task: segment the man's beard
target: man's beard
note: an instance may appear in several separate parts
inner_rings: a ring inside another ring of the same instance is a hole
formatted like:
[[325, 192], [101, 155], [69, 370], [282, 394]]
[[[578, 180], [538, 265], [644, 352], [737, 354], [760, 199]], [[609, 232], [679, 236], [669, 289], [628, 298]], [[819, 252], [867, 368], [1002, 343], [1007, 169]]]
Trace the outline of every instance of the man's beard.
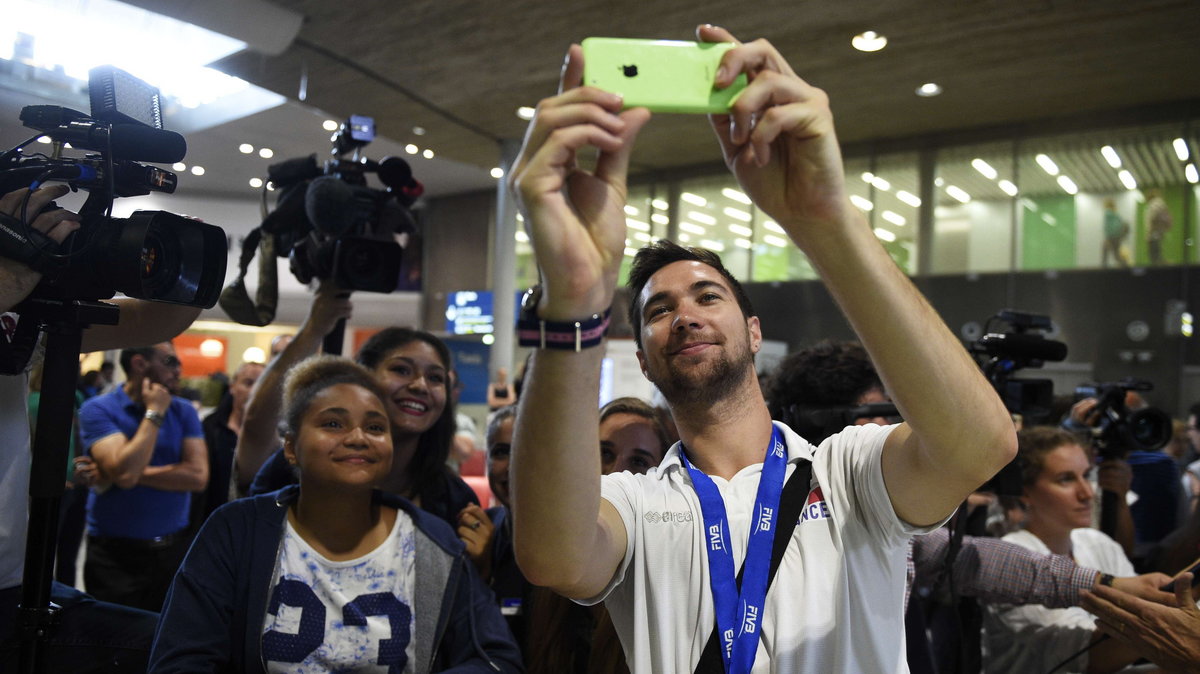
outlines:
[[667, 401], [673, 406], [710, 406], [726, 398], [740, 388], [747, 373], [754, 373], [754, 359], [747, 340], [738, 351], [732, 354], [724, 354], [714, 362], [698, 364], [682, 371], [674, 368], [668, 364], [663, 367], [664, 372], [658, 374], [647, 367], [647, 377], [659, 390]]

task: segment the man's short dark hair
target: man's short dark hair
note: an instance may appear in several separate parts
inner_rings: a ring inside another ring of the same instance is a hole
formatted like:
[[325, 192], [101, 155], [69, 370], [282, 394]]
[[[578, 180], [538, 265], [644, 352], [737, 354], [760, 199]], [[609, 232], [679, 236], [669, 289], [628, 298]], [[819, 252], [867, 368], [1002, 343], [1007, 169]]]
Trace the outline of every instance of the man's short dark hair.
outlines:
[[131, 375], [132, 358], [139, 355], [148, 360], [152, 359], [156, 353], [156, 345], [122, 349], [119, 356], [119, 360], [121, 367], [127, 378]]
[[696, 261], [712, 267], [727, 281], [745, 318], [749, 318], [755, 315], [752, 305], [741, 284], [724, 266], [718, 254], [705, 249], [681, 246], [668, 240], [663, 239], [642, 248], [637, 252], [630, 269], [627, 285], [631, 293], [628, 316], [637, 346], [641, 349], [641, 292], [652, 276], [663, 267], [678, 261]]
[[863, 394], [875, 388], [883, 388], [882, 383], [866, 351], [858, 342], [823, 340], [811, 346], [790, 354], [782, 360], [767, 388], [768, 405], [773, 419], [781, 419], [783, 411], [793, 405], [822, 407], [854, 405]]

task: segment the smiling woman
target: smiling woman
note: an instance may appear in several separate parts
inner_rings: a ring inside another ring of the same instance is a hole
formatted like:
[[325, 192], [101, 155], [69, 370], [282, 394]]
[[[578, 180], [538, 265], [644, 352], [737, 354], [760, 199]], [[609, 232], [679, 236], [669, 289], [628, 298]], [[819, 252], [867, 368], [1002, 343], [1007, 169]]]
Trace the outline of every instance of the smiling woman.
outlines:
[[[374, 372], [338, 356], [307, 359], [289, 373], [285, 387], [285, 457], [299, 471], [300, 486], [223, 506], [206, 522], [174, 582], [165, 605], [151, 659], [150, 671], [279, 671], [310, 672], [362, 670], [376, 664], [397, 671], [434, 671], [459, 666], [506, 671], [518, 668], [516, 650], [501, 617], [448, 525], [400, 498], [376, 491], [390, 473], [394, 451], [386, 390]], [[424, 602], [416, 613], [419, 574], [422, 596], [443, 597], [442, 604]], [[415, 639], [414, 634], [436, 634], [438, 639]]]

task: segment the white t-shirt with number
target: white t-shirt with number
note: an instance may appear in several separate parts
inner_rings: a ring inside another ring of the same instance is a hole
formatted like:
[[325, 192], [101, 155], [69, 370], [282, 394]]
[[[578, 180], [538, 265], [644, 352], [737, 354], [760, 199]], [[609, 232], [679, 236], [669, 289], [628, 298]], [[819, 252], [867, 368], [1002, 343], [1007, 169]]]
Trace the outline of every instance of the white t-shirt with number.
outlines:
[[[883, 481], [881, 451], [892, 426], [853, 426], [814, 447], [785, 427], [790, 477], [800, 459], [813, 460], [813, 482], [776, 577], [768, 591], [753, 672], [908, 672], [904, 649], [903, 620], [907, 545], [910, 534], [935, 529], [937, 525], [918, 529], [901, 521], [895, 513]], [[608, 588], [585, 604], [605, 600], [633, 673], [693, 671], [715, 623], [704, 528], [699, 501], [688, 474], [680, 464], [676, 444], [658, 468], [643, 476], [617, 472], [602, 479], [602, 496], [620, 512], [628, 535], [626, 555]], [[740, 568], [745, 555], [762, 464], [746, 467], [730, 480], [712, 477], [726, 505], [735, 568]]]
[[391, 671], [413, 672], [412, 614], [415, 559], [414, 525], [407, 514], [398, 510], [395, 524], [386, 540], [374, 550], [352, 561], [331, 561], [318, 553], [287, 523], [273, 579], [262, 638], [262, 656], [271, 674], [304, 674], [335, 671], [378, 672], [382, 674]]

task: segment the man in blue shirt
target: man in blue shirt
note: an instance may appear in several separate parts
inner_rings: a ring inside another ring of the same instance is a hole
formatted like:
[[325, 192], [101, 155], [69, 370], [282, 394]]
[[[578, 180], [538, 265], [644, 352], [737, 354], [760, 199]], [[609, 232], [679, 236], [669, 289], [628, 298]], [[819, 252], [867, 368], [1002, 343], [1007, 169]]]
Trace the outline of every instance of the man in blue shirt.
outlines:
[[123, 350], [119, 359], [128, 379], [124, 385], [111, 393], [88, 400], [79, 413], [82, 440], [107, 485], [93, 490], [88, 499], [88, 551], [85, 566], [85, 583], [89, 592], [100, 599], [154, 611], [159, 610], [171, 580], [186, 551], [190, 492], [204, 489], [208, 479], [207, 453], [199, 417], [189, 402], [172, 394], [178, 387], [181, 364], [170, 341], [147, 347]]

